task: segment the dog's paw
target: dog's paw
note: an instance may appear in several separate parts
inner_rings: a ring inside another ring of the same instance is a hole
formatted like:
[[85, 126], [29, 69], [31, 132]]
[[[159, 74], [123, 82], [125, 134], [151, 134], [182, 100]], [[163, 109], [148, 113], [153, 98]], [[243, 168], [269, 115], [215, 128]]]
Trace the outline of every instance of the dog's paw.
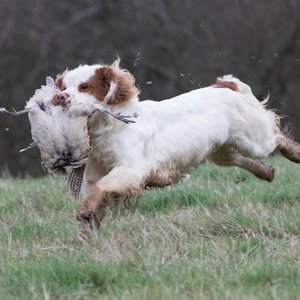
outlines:
[[269, 182], [273, 181], [273, 180], [275, 176], [275, 168], [272, 167], [274, 166], [269, 166], [268, 168], [269, 174], [268, 182], [269, 180]]
[[96, 230], [99, 228], [101, 220], [103, 219], [105, 215], [105, 211], [101, 211], [87, 210], [82, 209], [77, 213], [76, 217], [78, 221], [80, 221], [83, 227], [83, 228], [87, 228], [92, 231]]

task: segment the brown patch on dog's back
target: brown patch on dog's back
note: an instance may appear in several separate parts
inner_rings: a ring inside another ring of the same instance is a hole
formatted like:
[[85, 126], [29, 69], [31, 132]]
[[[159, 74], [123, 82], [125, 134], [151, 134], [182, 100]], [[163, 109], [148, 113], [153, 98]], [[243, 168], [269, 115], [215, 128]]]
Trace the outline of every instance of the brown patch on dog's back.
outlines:
[[237, 87], [236, 83], [230, 81], [226, 81], [216, 80], [218, 81], [210, 86], [213, 86], [217, 88], [228, 88], [234, 91], [238, 91], [238, 87]]

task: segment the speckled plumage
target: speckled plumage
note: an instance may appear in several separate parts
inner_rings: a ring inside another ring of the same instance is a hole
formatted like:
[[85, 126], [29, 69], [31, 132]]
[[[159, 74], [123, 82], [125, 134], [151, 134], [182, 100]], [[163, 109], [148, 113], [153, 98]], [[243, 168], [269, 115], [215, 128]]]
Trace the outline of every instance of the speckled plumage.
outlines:
[[0, 114], [12, 116], [17, 116], [21, 114], [28, 113], [33, 141], [27, 148], [20, 150], [22, 152], [35, 146], [40, 149], [42, 163], [51, 174], [58, 175], [64, 175], [69, 186], [69, 189], [74, 198], [78, 198], [79, 196], [85, 168], [89, 153], [91, 149], [90, 146], [88, 128], [88, 119], [94, 112], [105, 113], [105, 118], [114, 118], [125, 123], [135, 123], [131, 116], [124, 116], [119, 113], [115, 114], [105, 108], [100, 104], [87, 102], [76, 97], [71, 97], [60, 103], [59, 98], [62, 93], [51, 77], [47, 77], [46, 81], [46, 85], [35, 91], [34, 95], [27, 103], [24, 110], [18, 112], [14, 110], [11, 112], [4, 108], [0, 108]]
[[48, 84], [35, 92], [35, 94], [27, 103], [25, 109], [29, 109], [28, 114], [31, 126], [31, 131], [34, 142], [39, 148], [41, 152], [41, 157], [42, 163], [50, 173], [57, 175], [65, 175], [70, 172], [73, 168], [81, 167], [86, 161], [90, 147], [87, 126], [87, 119], [89, 114], [82, 112], [81, 106], [71, 103], [65, 106], [55, 106], [51, 104], [52, 97], [60, 91], [54, 84], [52, 79], [47, 78]]
[[35, 94], [27, 103], [25, 109], [28, 109], [28, 114], [31, 126], [31, 132], [34, 143], [39, 147], [41, 154], [41, 159], [42, 163], [51, 174], [58, 175], [66, 175], [68, 184], [71, 194], [78, 199], [81, 186], [84, 168], [88, 155], [90, 149], [88, 132], [87, 127], [87, 121], [89, 114], [86, 110], [82, 110], [82, 106], [76, 105], [76, 101], [65, 106], [55, 106], [51, 104], [52, 97], [61, 91], [55, 85], [53, 79], [48, 77], [46, 86], [42, 86], [41, 89], [36, 90]]

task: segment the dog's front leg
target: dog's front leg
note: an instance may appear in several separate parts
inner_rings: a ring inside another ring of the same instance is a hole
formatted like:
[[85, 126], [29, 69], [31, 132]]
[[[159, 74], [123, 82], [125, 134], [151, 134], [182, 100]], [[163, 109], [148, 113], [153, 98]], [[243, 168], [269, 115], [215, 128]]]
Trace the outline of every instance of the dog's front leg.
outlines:
[[85, 230], [92, 232], [99, 228], [101, 222], [105, 215], [106, 207], [112, 204], [116, 205], [135, 197], [137, 199], [142, 196], [142, 192], [145, 185], [145, 176], [139, 169], [135, 169], [122, 167], [116, 167], [108, 174], [95, 183], [91, 189], [87, 194], [81, 207], [77, 214], [77, 219], [80, 220]]

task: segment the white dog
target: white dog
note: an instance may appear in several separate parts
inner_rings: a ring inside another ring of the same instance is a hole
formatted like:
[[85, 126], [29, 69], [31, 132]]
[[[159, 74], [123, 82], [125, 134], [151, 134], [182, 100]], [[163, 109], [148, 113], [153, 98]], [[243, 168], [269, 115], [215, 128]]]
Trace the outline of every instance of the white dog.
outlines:
[[125, 201], [131, 198], [140, 198], [145, 187], [162, 187], [179, 182], [183, 174], [198, 166], [202, 160], [206, 158], [220, 166], [236, 166], [248, 170], [261, 179], [272, 181], [274, 174], [274, 168], [265, 166], [261, 161], [255, 159], [266, 157], [277, 148], [289, 159], [298, 163], [300, 159], [300, 146], [282, 134], [279, 127], [279, 118], [274, 112], [265, 108], [267, 101], [259, 102], [252, 93], [250, 87], [230, 75], [220, 78], [212, 86], [195, 90], [161, 102], [149, 101], [139, 102], [138, 96], [139, 92], [135, 85], [135, 80], [129, 72], [120, 68], [118, 60], [111, 65], [80, 66], [74, 70], [65, 72], [57, 78], [56, 85], [63, 91], [54, 97], [52, 101], [54, 105], [62, 105], [73, 100], [100, 104], [106, 109], [112, 112], [135, 117], [136, 124], [125, 124], [106, 114], [95, 113], [89, 118], [88, 128], [92, 150], [89, 156], [84, 177], [84, 202], [78, 213], [78, 217], [83, 223], [97, 228], [105, 215], [105, 209], [110, 203]]

